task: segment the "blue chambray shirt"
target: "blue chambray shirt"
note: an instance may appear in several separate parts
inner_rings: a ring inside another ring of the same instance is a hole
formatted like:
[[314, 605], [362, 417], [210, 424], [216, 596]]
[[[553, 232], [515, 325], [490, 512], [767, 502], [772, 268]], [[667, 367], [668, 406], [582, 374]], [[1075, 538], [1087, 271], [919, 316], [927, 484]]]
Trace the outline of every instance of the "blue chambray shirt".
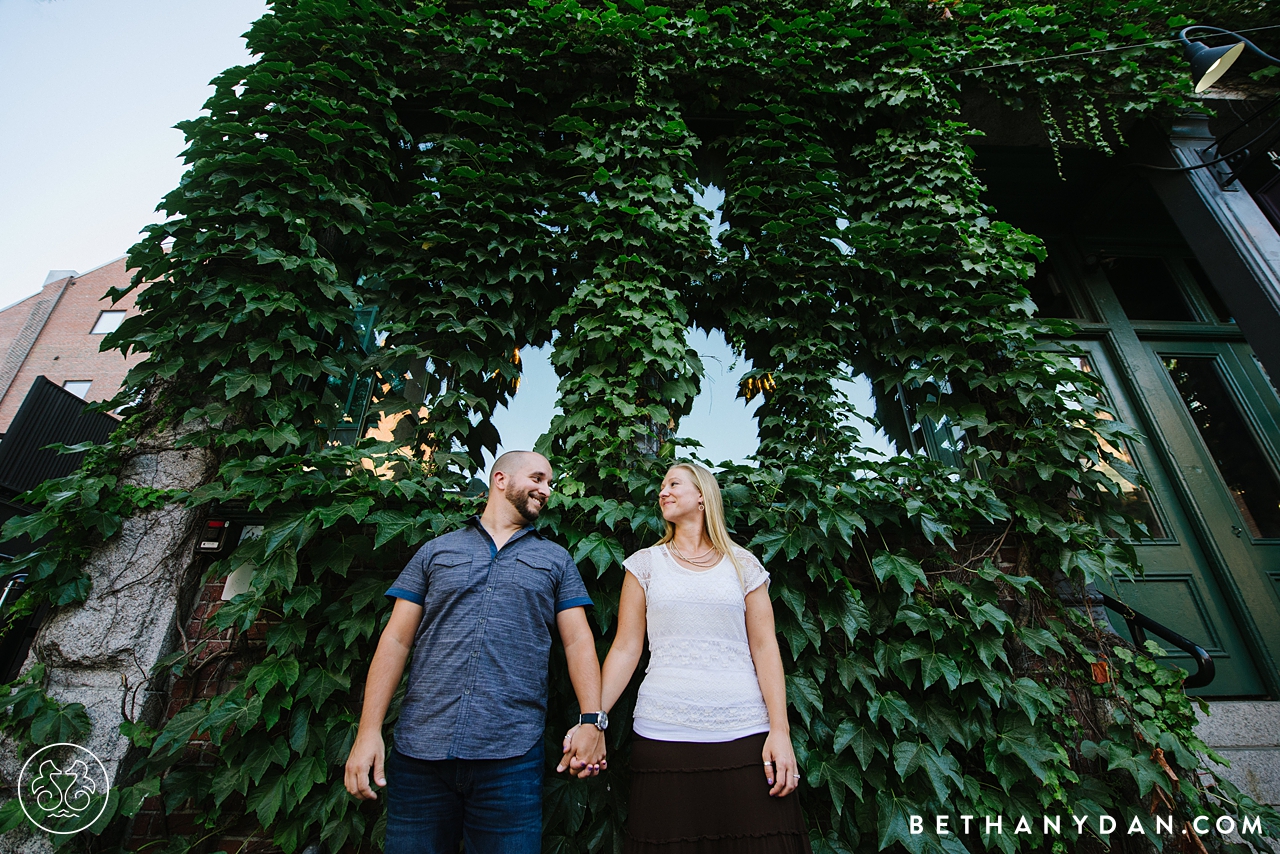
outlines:
[[407, 692], [394, 733], [395, 748], [403, 754], [420, 759], [501, 759], [523, 755], [541, 739], [545, 724], [549, 659], [555, 615], [561, 610], [593, 604], [569, 552], [529, 527], [515, 532], [500, 551], [475, 516], [465, 527], [427, 542], [410, 561], [385, 595], [423, 605], [424, 611], [411, 654]]

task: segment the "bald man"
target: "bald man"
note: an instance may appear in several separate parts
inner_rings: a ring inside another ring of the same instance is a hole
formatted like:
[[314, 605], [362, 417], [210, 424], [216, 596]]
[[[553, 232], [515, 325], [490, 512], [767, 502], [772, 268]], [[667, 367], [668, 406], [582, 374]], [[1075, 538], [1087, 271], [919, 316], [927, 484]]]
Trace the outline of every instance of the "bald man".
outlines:
[[[360, 800], [377, 798], [369, 781], [387, 787], [388, 807], [385, 854], [457, 854], [460, 840], [469, 854], [538, 854], [541, 843], [541, 798], [548, 667], [553, 628], [561, 636], [581, 714], [575, 738], [560, 767], [577, 776], [592, 776], [603, 766], [605, 716], [601, 709], [600, 666], [584, 609], [592, 603], [569, 552], [532, 528], [550, 496], [553, 470], [543, 455], [520, 451], [503, 454], [493, 464], [485, 510], [461, 529], [429, 541], [416, 554], [386, 593], [396, 603], [370, 666], [358, 732], [345, 767], [345, 788]], [[408, 660], [409, 676], [390, 755], [386, 756], [381, 725]]]

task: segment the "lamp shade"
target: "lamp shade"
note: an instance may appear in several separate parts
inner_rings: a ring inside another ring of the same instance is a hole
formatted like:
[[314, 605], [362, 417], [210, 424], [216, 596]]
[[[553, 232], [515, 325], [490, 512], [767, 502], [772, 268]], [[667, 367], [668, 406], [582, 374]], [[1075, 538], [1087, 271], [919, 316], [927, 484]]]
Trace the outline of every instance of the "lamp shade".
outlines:
[[1184, 53], [1189, 63], [1195, 92], [1200, 93], [1211, 87], [1230, 67], [1245, 49], [1245, 42], [1241, 41], [1234, 44], [1220, 47], [1210, 47], [1198, 42], [1188, 42], [1184, 47]]

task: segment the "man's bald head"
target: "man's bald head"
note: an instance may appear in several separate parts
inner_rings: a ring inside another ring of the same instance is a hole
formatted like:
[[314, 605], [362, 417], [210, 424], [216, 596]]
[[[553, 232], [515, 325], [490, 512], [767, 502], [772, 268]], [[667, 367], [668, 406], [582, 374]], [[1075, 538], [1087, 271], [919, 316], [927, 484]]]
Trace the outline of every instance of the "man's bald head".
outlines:
[[500, 513], [510, 512], [516, 514], [527, 524], [535, 521], [551, 494], [552, 470], [549, 462], [542, 454], [526, 451], [512, 451], [503, 454], [494, 462], [490, 474], [489, 494], [485, 513], [495, 512]]
[[531, 451], [515, 450], [503, 453], [494, 462], [491, 468], [489, 476], [490, 487], [492, 486], [494, 477], [500, 472], [505, 474], [509, 477], [518, 475], [531, 465], [542, 464], [549, 470], [549, 461], [542, 455]]

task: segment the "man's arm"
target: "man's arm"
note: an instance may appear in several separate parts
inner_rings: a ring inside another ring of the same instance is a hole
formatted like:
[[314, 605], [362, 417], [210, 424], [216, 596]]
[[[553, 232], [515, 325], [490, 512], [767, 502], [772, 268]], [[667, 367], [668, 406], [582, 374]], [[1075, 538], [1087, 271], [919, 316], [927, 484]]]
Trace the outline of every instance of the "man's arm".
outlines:
[[358, 731], [345, 766], [344, 784], [350, 793], [361, 800], [377, 799], [370, 785], [369, 773], [372, 767], [375, 785], [385, 786], [385, 747], [382, 735], [382, 725], [392, 697], [399, 684], [417, 630], [421, 622], [424, 611], [422, 606], [404, 599], [396, 599], [389, 622], [382, 633], [368, 673]]
[[[564, 645], [569, 674], [581, 712], [587, 713], [601, 710], [601, 672], [593, 635], [583, 607], [573, 607], [560, 611], [556, 616], [557, 628]], [[588, 725], [577, 728], [569, 748], [556, 771], [569, 769], [570, 773], [580, 777], [595, 775], [605, 754], [605, 740], [602, 733], [594, 726]]]

